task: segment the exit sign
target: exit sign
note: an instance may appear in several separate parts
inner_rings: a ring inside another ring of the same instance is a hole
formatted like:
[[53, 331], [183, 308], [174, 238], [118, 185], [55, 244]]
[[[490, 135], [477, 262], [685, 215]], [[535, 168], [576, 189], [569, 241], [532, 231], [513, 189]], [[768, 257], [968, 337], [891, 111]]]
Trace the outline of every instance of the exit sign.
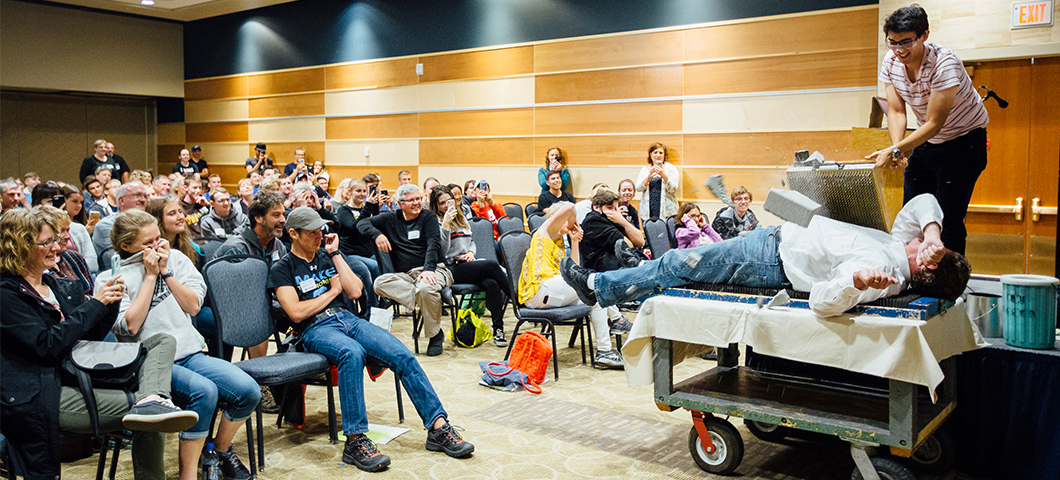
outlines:
[[1029, 2], [1017, 2], [1012, 4], [1011, 26], [1013, 29], [1043, 26], [1051, 26], [1053, 23], [1052, 15], [1053, 11], [1053, 0]]

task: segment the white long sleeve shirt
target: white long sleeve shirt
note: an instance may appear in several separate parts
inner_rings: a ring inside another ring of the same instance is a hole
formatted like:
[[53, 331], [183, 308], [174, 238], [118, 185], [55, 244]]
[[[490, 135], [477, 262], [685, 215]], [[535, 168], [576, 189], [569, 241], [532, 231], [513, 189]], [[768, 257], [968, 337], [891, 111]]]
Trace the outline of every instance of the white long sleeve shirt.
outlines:
[[[785, 274], [795, 290], [810, 292], [810, 307], [818, 314], [824, 316], [838, 315], [858, 304], [897, 294], [906, 287], [911, 276], [908, 257], [905, 248], [907, 243], [922, 236], [923, 229], [931, 223], [937, 223], [941, 228], [943, 216], [941, 208], [933, 195], [922, 194], [909, 201], [896, 217], [890, 234], [877, 230], [849, 224], [816, 215], [806, 228], [790, 222], [781, 226], [781, 242], [779, 248]], [[855, 272], [867, 268], [878, 269], [896, 278], [900, 283], [881, 289], [869, 288], [863, 291], [855, 288], [853, 278]]]

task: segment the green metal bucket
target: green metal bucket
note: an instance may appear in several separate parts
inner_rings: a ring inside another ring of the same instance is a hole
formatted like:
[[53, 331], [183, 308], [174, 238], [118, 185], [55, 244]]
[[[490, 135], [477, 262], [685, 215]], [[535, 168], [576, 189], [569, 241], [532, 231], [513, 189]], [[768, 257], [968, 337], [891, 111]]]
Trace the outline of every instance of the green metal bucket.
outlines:
[[1060, 282], [1057, 278], [1035, 275], [1017, 274], [1001, 275], [1001, 281], [1003, 288], [1003, 298], [1004, 338], [1007, 344], [1017, 347], [1033, 349], [1050, 349], [1054, 347], [1057, 312], [1057, 286]]

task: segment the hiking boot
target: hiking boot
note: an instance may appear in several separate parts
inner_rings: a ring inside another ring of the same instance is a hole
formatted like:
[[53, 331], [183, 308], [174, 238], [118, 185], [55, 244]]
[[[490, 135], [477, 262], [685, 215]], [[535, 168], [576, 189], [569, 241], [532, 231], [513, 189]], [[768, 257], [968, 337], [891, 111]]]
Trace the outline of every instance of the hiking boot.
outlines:
[[625, 239], [620, 239], [615, 242], [614, 248], [617, 259], [619, 260], [620, 268], [631, 268], [639, 266], [641, 258], [636, 249], [629, 247], [626, 243]]
[[508, 347], [508, 341], [506, 340], [504, 332], [502, 328], [495, 328], [493, 332], [493, 341], [497, 347]]
[[196, 412], [188, 410], [183, 410], [175, 406], [169, 399], [163, 398], [159, 400], [154, 400], [134, 405], [122, 419], [123, 426], [128, 430], [141, 431], [168, 432], [166, 433], [181, 432], [195, 425], [199, 419]]
[[261, 395], [260, 406], [263, 413], [268, 414], [278, 414], [280, 410], [269, 387], [263, 386], [261, 389]]
[[246, 480], [251, 478], [250, 472], [242, 463], [233, 450], [235, 445], [231, 445], [227, 450], [217, 451], [218, 456], [220, 460], [220, 468], [225, 480]]
[[426, 352], [426, 356], [437, 356], [442, 354], [443, 350], [443, 344], [445, 339], [444, 334], [440, 329], [437, 334], [429, 340], [429, 343]]
[[597, 366], [602, 366], [607, 368], [620, 369], [624, 368], [624, 363], [622, 358], [615, 349], [611, 349], [604, 351], [598, 351], [595, 360]]
[[610, 330], [610, 335], [625, 335], [629, 333], [632, 327], [632, 322], [630, 322], [624, 318], [619, 318], [611, 321]]
[[365, 434], [359, 434], [351, 438], [348, 438], [345, 444], [342, 458], [344, 463], [351, 464], [364, 471], [373, 472], [381, 471], [389, 466], [390, 462], [389, 457], [379, 452], [375, 444]]
[[454, 458], [461, 458], [470, 455], [474, 450], [474, 445], [462, 439], [456, 432], [451, 424], [446, 421], [440, 428], [428, 430], [426, 444], [426, 449], [430, 451], [441, 451]]
[[581, 301], [588, 306], [592, 306], [597, 304], [596, 294], [588, 286], [588, 276], [592, 272], [580, 266], [569, 257], [565, 257], [561, 263], [561, 274], [565, 282], [573, 288]]

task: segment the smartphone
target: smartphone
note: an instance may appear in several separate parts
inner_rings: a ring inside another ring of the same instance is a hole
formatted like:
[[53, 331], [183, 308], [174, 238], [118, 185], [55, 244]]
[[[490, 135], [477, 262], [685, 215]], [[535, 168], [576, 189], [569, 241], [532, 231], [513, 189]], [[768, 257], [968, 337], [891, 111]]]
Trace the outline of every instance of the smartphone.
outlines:
[[90, 222], [98, 222], [100, 219], [100, 212], [96, 211], [94, 211], [89, 213], [89, 218]]
[[447, 208], [453, 208], [454, 204], [455, 206], [455, 202], [453, 199], [449, 199], [447, 202]]
[[303, 165], [305, 164], [305, 160], [303, 159], [299, 159], [298, 161], [299, 165]]
[[381, 195], [386, 196], [388, 195], [388, 190], [386, 189], [382, 189], [381, 191]]
[[112, 269], [111, 275], [112, 277], [116, 276], [120, 274], [122, 260], [119, 254], [115, 253], [111, 257], [111, 271]]
[[374, 185], [373, 185], [369, 187], [369, 196], [373, 196], [376, 195], [377, 189], [378, 188]]

